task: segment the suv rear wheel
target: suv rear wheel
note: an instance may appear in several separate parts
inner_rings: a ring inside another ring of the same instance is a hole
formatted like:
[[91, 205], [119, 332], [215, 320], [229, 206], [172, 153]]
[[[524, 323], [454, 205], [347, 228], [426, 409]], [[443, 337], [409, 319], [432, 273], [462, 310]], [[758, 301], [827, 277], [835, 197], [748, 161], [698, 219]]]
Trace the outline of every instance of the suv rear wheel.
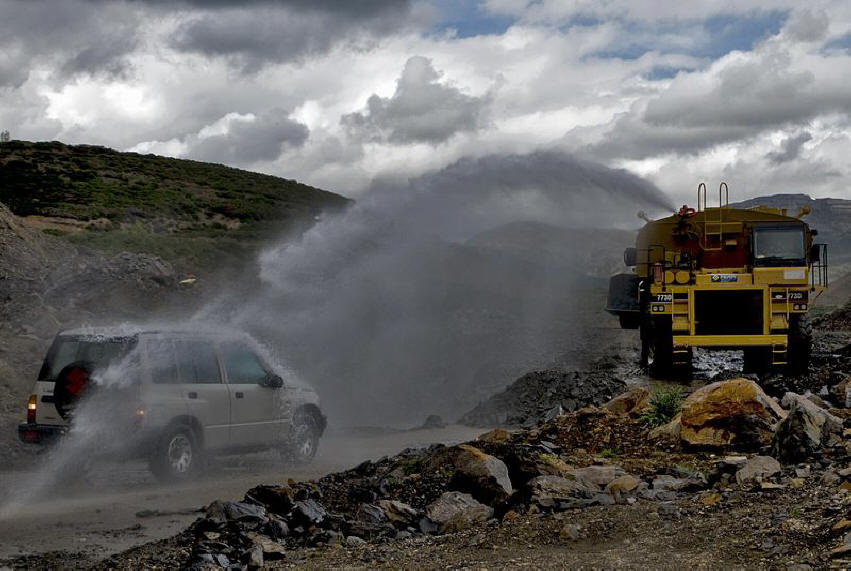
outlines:
[[158, 442], [149, 461], [149, 466], [153, 474], [161, 481], [177, 481], [190, 478], [196, 472], [201, 460], [201, 454], [193, 431], [189, 426], [179, 425], [165, 432]]

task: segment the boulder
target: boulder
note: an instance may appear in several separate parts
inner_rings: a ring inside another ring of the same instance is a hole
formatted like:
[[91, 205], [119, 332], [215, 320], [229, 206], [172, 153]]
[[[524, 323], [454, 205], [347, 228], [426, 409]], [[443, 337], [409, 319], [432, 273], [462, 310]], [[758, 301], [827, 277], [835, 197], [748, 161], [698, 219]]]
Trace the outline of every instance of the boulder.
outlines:
[[388, 518], [385, 512], [381, 507], [371, 504], [364, 503], [360, 505], [356, 514], [356, 519], [361, 522], [371, 524], [379, 525], [388, 521]]
[[479, 501], [490, 505], [506, 500], [514, 492], [506, 464], [501, 460], [469, 445], [458, 445], [447, 450], [448, 456], [455, 469], [450, 485], [451, 489], [469, 493]]
[[470, 495], [454, 491], [443, 493], [437, 500], [426, 507], [426, 517], [435, 527], [438, 533], [450, 533], [467, 529], [478, 523], [484, 522], [493, 517], [494, 509], [477, 501]]
[[587, 489], [598, 491], [604, 490], [609, 484], [627, 473], [621, 467], [613, 465], [593, 465], [585, 468], [571, 470], [567, 473], [567, 477], [575, 479], [579, 482]]
[[654, 477], [651, 488], [655, 491], [661, 491], [678, 492], [696, 490], [701, 489], [705, 487], [705, 483], [695, 478], [680, 478], [667, 474], [661, 474]]
[[507, 442], [511, 437], [511, 433], [503, 428], [496, 428], [478, 436], [475, 440], [482, 442], [493, 444], [499, 444]]
[[830, 391], [834, 399], [840, 407], [847, 408], [851, 408], [851, 376], [847, 376], [837, 384], [832, 387]]
[[636, 489], [641, 484], [641, 480], [629, 474], [625, 474], [613, 480], [607, 484], [606, 489], [607, 492], [612, 494], [627, 493]]
[[680, 413], [671, 424], [678, 424], [680, 440], [685, 445], [704, 448], [734, 447], [741, 449], [756, 449], [771, 443], [776, 423], [785, 417], [785, 411], [753, 381], [740, 378], [708, 384], [692, 393], [684, 402]]
[[319, 524], [326, 518], [327, 514], [323, 506], [311, 498], [294, 502], [294, 507], [292, 512], [293, 520], [299, 523], [310, 525]]
[[634, 387], [626, 392], [619, 395], [602, 405], [602, 408], [618, 414], [625, 414], [633, 416], [639, 415], [646, 410], [651, 394], [650, 390], [644, 387]]
[[819, 396], [807, 391], [804, 395], [808, 400], [820, 408], [826, 410], [832, 409], [831, 405]]
[[379, 500], [378, 505], [383, 511], [387, 519], [398, 527], [405, 528], [417, 521], [421, 514], [416, 509], [405, 503], [393, 500]]
[[744, 485], [750, 483], [760, 483], [764, 479], [780, 473], [781, 469], [780, 463], [772, 457], [768, 456], [755, 456], [748, 459], [740, 469], [736, 473], [736, 480], [739, 485]]
[[798, 462], [819, 453], [823, 447], [841, 442], [843, 425], [842, 420], [812, 403], [809, 399], [794, 393], [786, 393], [782, 400], [782, 404], [789, 407], [789, 412], [786, 418], [777, 426], [772, 445], [772, 453], [783, 462], [791, 463]]
[[524, 491], [529, 503], [546, 508], [555, 508], [564, 503], [570, 503], [578, 497], [588, 497], [598, 491], [597, 486], [590, 487], [576, 478], [568, 478], [557, 476], [545, 475], [534, 478], [527, 483]]

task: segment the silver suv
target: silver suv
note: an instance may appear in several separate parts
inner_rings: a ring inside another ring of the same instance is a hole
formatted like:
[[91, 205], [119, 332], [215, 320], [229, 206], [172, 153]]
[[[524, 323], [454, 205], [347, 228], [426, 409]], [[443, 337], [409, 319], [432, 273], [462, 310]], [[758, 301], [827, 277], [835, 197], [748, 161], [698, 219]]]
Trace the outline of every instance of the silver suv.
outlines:
[[74, 442], [81, 448], [72, 454], [90, 456], [106, 453], [148, 458], [151, 471], [160, 479], [181, 479], [196, 473], [205, 453], [235, 453], [277, 449], [289, 460], [300, 463], [311, 461], [326, 425], [316, 392], [270, 358], [261, 346], [249, 336], [238, 332], [216, 333], [168, 330], [81, 329], [58, 333], [47, 354], [27, 406], [27, 419], [18, 429], [20, 440], [34, 444], [47, 444], [55, 440]]

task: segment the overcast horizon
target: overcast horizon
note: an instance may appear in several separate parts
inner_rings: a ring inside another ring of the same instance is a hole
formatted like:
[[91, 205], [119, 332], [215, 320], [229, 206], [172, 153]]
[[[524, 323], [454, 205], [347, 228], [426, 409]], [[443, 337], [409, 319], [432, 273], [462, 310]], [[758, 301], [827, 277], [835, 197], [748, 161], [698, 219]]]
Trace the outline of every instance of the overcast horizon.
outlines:
[[851, 3], [821, 0], [804, 6], [790, 1], [733, 2], [490, 0], [371, 0], [357, 3], [328, 0], [127, 0], [0, 0], [0, 130], [9, 130], [13, 138], [104, 145], [122, 150], [204, 160], [286, 177], [357, 198], [374, 185], [374, 180], [406, 179], [437, 172], [461, 159], [556, 150], [637, 174], [657, 186], [677, 203], [693, 202], [697, 182], [729, 182], [734, 200], [784, 191], [851, 199], [845, 180], [849, 172], [851, 87], [844, 77], [851, 67]]

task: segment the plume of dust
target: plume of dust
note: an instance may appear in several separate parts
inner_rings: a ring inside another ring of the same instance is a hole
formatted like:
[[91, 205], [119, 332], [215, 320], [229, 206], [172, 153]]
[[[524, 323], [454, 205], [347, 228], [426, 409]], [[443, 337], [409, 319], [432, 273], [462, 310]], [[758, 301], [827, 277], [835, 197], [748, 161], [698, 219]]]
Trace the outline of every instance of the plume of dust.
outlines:
[[[587, 306], [598, 298], [587, 297], [592, 252], [599, 251], [598, 238], [609, 230], [635, 228], [637, 209], [673, 212], [673, 208], [654, 186], [633, 175], [556, 152], [540, 152], [528, 155], [495, 155], [460, 161], [438, 172], [402, 182], [378, 181], [364, 197], [346, 211], [323, 219], [295, 241], [283, 240], [260, 255], [259, 280], [245, 282], [198, 313], [201, 317], [222, 320], [252, 331], [281, 349], [298, 372], [318, 389], [331, 423], [338, 425], [412, 425], [429, 414], [458, 415], [529, 369], [575, 363], [582, 355]], [[619, 243], [616, 256], [630, 243]]]

